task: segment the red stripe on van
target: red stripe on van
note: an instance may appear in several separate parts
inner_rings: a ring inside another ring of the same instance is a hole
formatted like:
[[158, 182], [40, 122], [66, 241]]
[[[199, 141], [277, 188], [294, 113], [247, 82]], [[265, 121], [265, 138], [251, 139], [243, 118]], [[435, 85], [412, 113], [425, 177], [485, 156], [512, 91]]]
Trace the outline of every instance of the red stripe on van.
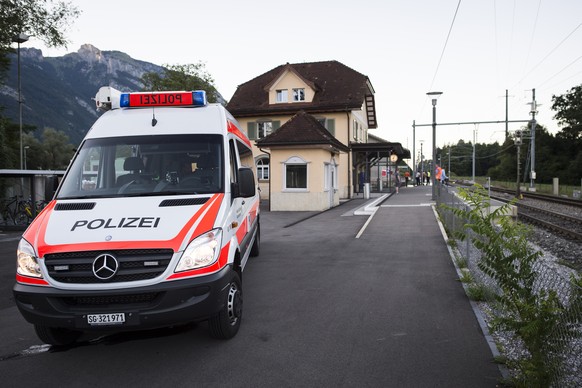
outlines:
[[[225, 194], [219, 193], [213, 195], [191, 218], [174, 238], [164, 241], [155, 240], [133, 241], [110, 241], [53, 245], [48, 245], [45, 240], [46, 230], [50, 214], [53, 210], [55, 201], [50, 204], [51, 208], [46, 217], [42, 219], [39, 228], [38, 234], [35, 233], [36, 229], [34, 226], [25, 232], [24, 238], [36, 247], [37, 253], [40, 258], [49, 253], [54, 253], [76, 251], [108, 250], [127, 249], [142, 249], [171, 248], [175, 252], [179, 250], [188, 233], [198, 221], [198, 224], [192, 238], [212, 229]], [[37, 237], [36, 241], [30, 241], [36, 235]]]
[[232, 133], [243, 141], [248, 147], [252, 149], [252, 145], [250, 141], [246, 135], [233, 123], [231, 121], [227, 121], [228, 124], [227, 127], [228, 132]]
[[17, 273], [16, 276], [16, 280], [18, 283], [25, 284], [35, 285], [44, 286], [49, 286], [48, 282], [41, 278], [36, 278], [24, 276]]

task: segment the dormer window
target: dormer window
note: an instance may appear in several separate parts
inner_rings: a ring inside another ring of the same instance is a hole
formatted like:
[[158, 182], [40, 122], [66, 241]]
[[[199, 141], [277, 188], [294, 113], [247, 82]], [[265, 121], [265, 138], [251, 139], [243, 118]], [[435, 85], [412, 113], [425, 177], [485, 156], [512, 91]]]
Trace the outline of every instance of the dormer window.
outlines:
[[305, 101], [305, 89], [303, 88], [294, 88], [293, 91], [293, 101], [296, 102], [300, 102]]
[[284, 103], [288, 102], [288, 90], [286, 89], [282, 89], [280, 90], [276, 90], [276, 102], [279, 103]]

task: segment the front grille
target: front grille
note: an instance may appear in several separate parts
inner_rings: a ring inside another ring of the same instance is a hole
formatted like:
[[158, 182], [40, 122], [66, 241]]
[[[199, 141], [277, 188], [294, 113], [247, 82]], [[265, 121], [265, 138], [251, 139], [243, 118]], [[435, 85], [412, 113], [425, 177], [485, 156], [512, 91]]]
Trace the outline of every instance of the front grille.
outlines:
[[[142, 249], [138, 250], [87, 251], [79, 252], [69, 252], [45, 255], [44, 259], [50, 277], [59, 282], [74, 284], [84, 284], [130, 282], [151, 279], [161, 275], [166, 269], [173, 254], [172, 249]], [[106, 280], [99, 279], [93, 272], [93, 264], [96, 258], [105, 253], [114, 256], [118, 263], [118, 269], [114, 276]]]
[[61, 301], [70, 306], [82, 307], [87, 306], [108, 306], [117, 305], [140, 304], [149, 304], [161, 293], [154, 292], [149, 293], [136, 294], [124, 295], [98, 296], [88, 296], [68, 297], [60, 298]]

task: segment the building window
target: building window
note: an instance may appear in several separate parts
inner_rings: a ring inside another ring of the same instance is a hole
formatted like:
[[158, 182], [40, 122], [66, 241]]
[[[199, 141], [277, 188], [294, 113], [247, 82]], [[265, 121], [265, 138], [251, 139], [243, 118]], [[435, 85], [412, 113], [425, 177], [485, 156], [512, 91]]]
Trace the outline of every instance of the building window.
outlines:
[[329, 131], [331, 135], [335, 137], [335, 119], [323, 118], [319, 117], [321, 118], [317, 118], [317, 121]]
[[283, 162], [283, 172], [284, 178], [282, 191], [291, 192], [307, 192], [308, 190], [307, 184], [308, 180], [308, 171], [307, 167], [309, 163], [300, 157], [294, 156]]
[[256, 164], [257, 166], [257, 171], [258, 179], [261, 180], [268, 180], [269, 178], [269, 168], [270, 160], [267, 158], [263, 158], [258, 160]]
[[280, 90], [276, 90], [276, 101], [277, 103], [281, 103], [288, 102], [288, 91], [287, 89], [284, 89]]
[[281, 123], [278, 119], [274, 121], [267, 121], [251, 122], [247, 123], [247, 135], [250, 140], [255, 140], [260, 139], [267, 136], [278, 129]]
[[258, 133], [258, 137], [259, 139], [267, 136], [272, 133], [273, 126], [271, 121], [268, 122], [258, 122], [257, 125]]
[[300, 102], [305, 101], [305, 89], [303, 88], [297, 88], [293, 89], [293, 101], [296, 102]]
[[307, 189], [307, 164], [286, 164], [285, 167], [286, 185], [285, 189]]

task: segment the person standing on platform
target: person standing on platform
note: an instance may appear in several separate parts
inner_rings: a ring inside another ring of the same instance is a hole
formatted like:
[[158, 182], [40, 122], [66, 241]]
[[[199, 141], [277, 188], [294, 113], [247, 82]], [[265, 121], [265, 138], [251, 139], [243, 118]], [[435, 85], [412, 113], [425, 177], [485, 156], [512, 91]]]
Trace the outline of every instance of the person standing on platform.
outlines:
[[400, 182], [400, 176], [398, 168], [395, 168], [394, 173], [394, 182], [396, 194], [400, 193], [399, 192]]
[[441, 180], [440, 178], [441, 183], [443, 186], [447, 186], [448, 184], [448, 178], [446, 174], [446, 170], [443, 168], [441, 172]]
[[435, 172], [435, 184], [441, 182], [442, 168], [438, 165], [436, 165]]

